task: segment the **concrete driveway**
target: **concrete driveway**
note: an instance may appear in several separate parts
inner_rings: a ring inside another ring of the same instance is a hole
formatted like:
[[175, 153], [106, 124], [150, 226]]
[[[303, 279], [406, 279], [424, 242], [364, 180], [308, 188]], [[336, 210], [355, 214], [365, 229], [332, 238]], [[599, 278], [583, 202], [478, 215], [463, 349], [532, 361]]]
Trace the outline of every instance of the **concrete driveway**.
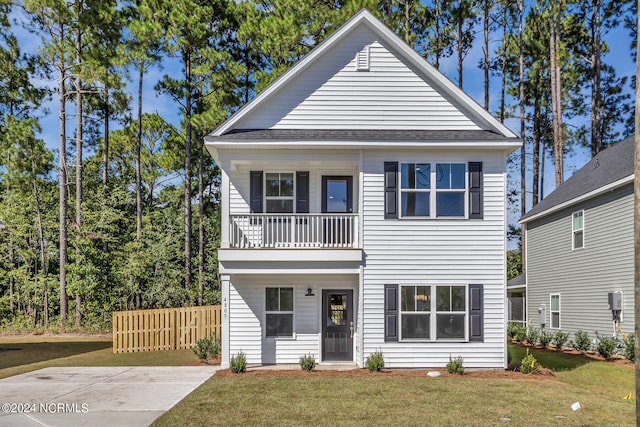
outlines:
[[214, 374], [219, 367], [182, 366], [178, 367], [70, 367], [48, 368], [0, 380], [0, 426], [30, 427], [35, 426], [146, 426], [172, 407]]

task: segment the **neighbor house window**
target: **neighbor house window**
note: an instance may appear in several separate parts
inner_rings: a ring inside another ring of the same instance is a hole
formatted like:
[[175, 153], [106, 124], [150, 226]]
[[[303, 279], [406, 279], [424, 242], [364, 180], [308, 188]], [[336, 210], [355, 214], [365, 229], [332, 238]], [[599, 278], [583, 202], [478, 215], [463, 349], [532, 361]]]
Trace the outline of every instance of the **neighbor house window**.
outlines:
[[467, 322], [468, 318], [467, 305], [467, 286], [400, 286], [400, 318], [401, 331], [400, 339], [405, 340], [467, 340]]
[[291, 337], [293, 334], [293, 287], [266, 287], [265, 309], [266, 317], [266, 337]]
[[573, 249], [583, 248], [584, 244], [584, 212], [583, 210], [573, 213], [572, 220], [573, 244]]
[[430, 286], [401, 286], [401, 335], [403, 339], [430, 339], [430, 325], [431, 297]]
[[265, 197], [266, 213], [294, 213], [294, 173], [267, 172], [265, 175]]
[[402, 163], [401, 168], [401, 217], [435, 217], [439, 218], [448, 217], [465, 217], [466, 213], [465, 203], [467, 198], [466, 164], [448, 163]]
[[560, 329], [560, 294], [550, 294], [550, 327], [554, 329]]

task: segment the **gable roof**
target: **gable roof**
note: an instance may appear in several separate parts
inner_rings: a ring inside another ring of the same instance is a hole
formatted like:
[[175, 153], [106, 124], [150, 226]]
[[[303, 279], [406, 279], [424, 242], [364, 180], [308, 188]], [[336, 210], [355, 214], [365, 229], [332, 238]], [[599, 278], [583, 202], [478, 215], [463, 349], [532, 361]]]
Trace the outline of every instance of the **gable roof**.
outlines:
[[630, 136], [602, 151], [587, 163], [521, 218], [520, 222], [524, 223], [534, 219], [556, 211], [570, 205], [633, 181], [634, 169], [634, 136]]
[[[210, 134], [206, 138], [207, 142], [242, 140], [257, 138], [264, 140], [275, 137], [276, 133], [247, 133], [250, 129], [241, 129], [247, 118], [261, 109], [270, 109], [270, 101], [294, 82], [297, 76], [306, 70], [312, 70], [319, 62], [321, 58], [327, 56], [334, 46], [347, 39], [350, 34], [356, 37], [358, 30], [366, 30], [373, 33], [378, 41], [386, 46], [401, 61], [412, 69], [422, 81], [426, 81], [439, 93], [445, 94], [448, 100], [479, 126], [475, 130], [486, 131], [480, 140], [490, 140], [492, 135], [498, 139], [508, 139], [515, 144], [519, 142], [518, 137], [491, 115], [406, 44], [402, 40], [367, 11], [362, 10], [348, 21], [323, 42], [316, 47], [307, 55]], [[313, 139], [318, 135], [300, 131], [297, 135], [289, 135], [293, 139], [304, 140]], [[380, 136], [391, 140], [404, 139], [398, 133], [390, 138], [386, 137]], [[244, 131], [243, 136], [232, 136], [239, 128]], [[251, 129], [255, 132], [265, 129]], [[357, 125], [349, 129], [358, 129]], [[414, 135], [408, 139], [416, 139]]]

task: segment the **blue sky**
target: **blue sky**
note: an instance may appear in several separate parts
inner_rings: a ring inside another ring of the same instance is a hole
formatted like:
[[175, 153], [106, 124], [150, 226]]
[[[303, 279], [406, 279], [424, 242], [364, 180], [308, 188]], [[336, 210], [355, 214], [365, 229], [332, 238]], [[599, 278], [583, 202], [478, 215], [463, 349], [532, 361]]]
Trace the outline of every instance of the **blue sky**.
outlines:
[[[180, 128], [180, 117], [178, 108], [171, 98], [156, 92], [152, 87], [166, 74], [180, 74], [181, 70], [178, 61], [169, 58], [164, 60], [160, 67], [152, 68], [145, 77], [143, 110], [149, 113], [157, 113], [176, 127]], [[609, 32], [605, 37], [611, 51], [604, 57], [604, 62], [614, 66], [618, 76], [631, 76], [635, 74], [635, 66], [631, 58], [629, 30], [619, 27]], [[464, 90], [481, 105], [483, 99], [482, 72], [477, 66], [483, 54], [478, 41], [465, 60], [464, 79]], [[40, 136], [49, 148], [57, 151], [59, 142], [58, 137], [57, 98], [55, 97], [43, 105], [40, 121], [42, 129]], [[569, 178], [573, 173], [588, 161], [590, 157], [589, 150], [575, 146], [573, 152], [565, 159], [565, 179]], [[19, 39], [23, 52], [33, 52], [41, 47], [40, 37], [14, 25], [13, 31]], [[551, 158], [546, 158], [544, 195], [549, 194], [555, 186], [553, 162]], [[440, 70], [454, 82], [457, 78], [457, 63], [454, 57], [442, 59]], [[499, 78], [493, 77], [490, 96], [490, 111], [497, 111], [499, 100]], [[68, 104], [68, 134], [72, 135], [74, 123], [73, 106]], [[517, 119], [508, 119], [506, 125], [518, 135], [520, 126]], [[38, 80], [37, 85], [56, 87], [55, 75], [50, 79]], [[128, 92], [134, 97], [138, 86], [136, 80], [128, 83]], [[519, 216], [519, 212], [509, 212], [509, 223], [516, 223]], [[14, 13], [13, 17], [22, 22], [25, 18], [19, 13]], [[492, 50], [497, 46], [498, 40], [494, 40]], [[111, 123], [112, 129], [118, 127], [118, 123]], [[528, 198], [528, 206], [530, 209], [530, 192]], [[530, 181], [526, 188], [531, 189]], [[569, 124], [581, 124], [574, 121]], [[631, 87], [627, 90], [631, 93]]]

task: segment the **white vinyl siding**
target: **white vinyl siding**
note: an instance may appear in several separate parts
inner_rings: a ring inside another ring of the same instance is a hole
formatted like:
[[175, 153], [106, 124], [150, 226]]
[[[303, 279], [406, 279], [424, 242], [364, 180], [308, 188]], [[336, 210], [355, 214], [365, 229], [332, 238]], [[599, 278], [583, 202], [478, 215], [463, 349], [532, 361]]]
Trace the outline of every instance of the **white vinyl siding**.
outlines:
[[[248, 364], [289, 363], [298, 364], [300, 355], [311, 354], [319, 361], [321, 357], [320, 328], [320, 317], [322, 289], [354, 289], [354, 314], [358, 308], [358, 279], [356, 275], [306, 275], [292, 274], [274, 275], [231, 275], [230, 285], [229, 306], [230, 317], [229, 350], [231, 357], [241, 351], [246, 354]], [[276, 287], [293, 288], [294, 298], [294, 312], [293, 337], [265, 337], [266, 301], [266, 287]], [[314, 296], [305, 296], [309, 287], [313, 290]], [[359, 333], [359, 324], [356, 322], [354, 336]]]
[[[428, 157], [431, 163], [466, 163], [470, 161], [483, 161], [484, 220], [441, 219], [437, 221], [417, 219], [410, 221], [384, 219], [384, 177], [383, 170], [385, 161], [404, 161], [411, 156], [416, 158], [417, 154], [382, 152], [364, 154], [363, 202], [363, 247], [367, 257], [364, 272], [363, 318], [364, 338], [363, 359], [379, 349], [385, 354], [385, 365], [391, 367], [444, 367], [450, 354], [463, 356], [466, 367], [503, 369], [505, 365], [505, 214], [505, 163], [502, 153], [472, 152], [456, 153], [430, 149], [427, 154], [423, 151], [418, 155]], [[414, 285], [421, 283], [435, 285], [483, 284], [483, 324], [484, 338], [482, 342], [439, 341], [429, 342], [384, 342], [384, 284]]]
[[[548, 306], [550, 293], [561, 293], [561, 330], [574, 334], [578, 329], [585, 331], [594, 339], [594, 331], [609, 335], [613, 333], [612, 315], [608, 305], [608, 293], [620, 291], [627, 295], [633, 295], [634, 281], [633, 184], [621, 188], [527, 224], [527, 304], [528, 316], [539, 328], [537, 308], [543, 304]], [[570, 237], [572, 230], [572, 214], [579, 209], [583, 210], [588, 221], [588, 245], [578, 251], [573, 250]], [[624, 303], [622, 329], [628, 334], [634, 331], [634, 311], [633, 298], [625, 298]]]
[[[455, 105], [439, 93], [437, 89], [420, 77], [377, 40], [376, 36], [368, 29], [361, 27], [354, 30], [348, 41], [339, 41], [310, 67], [290, 80], [286, 86], [237, 124], [236, 128], [251, 129], [408, 129], [454, 130], [476, 130], [481, 128], [470, 119]], [[368, 72], [359, 71], [357, 66], [358, 54], [364, 47], [369, 49], [369, 61]]]

